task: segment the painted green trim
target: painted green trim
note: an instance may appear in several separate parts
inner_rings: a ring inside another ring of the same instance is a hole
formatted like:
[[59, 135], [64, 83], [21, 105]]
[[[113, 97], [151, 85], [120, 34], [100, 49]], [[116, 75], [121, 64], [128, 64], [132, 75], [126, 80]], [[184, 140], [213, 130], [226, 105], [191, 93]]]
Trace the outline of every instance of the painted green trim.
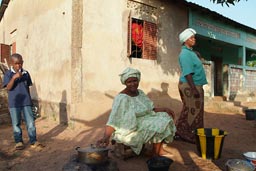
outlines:
[[256, 35], [250, 34], [246, 32], [241, 29], [233, 27], [221, 22], [222, 21], [215, 20], [211, 18], [208, 16], [197, 13], [199, 12], [194, 11], [191, 9], [189, 9], [189, 27], [190, 27], [194, 28], [197, 32], [199, 34], [203, 36], [229, 43], [240, 46], [244, 46], [247, 48], [256, 49]]
[[238, 68], [248, 70], [256, 71], [256, 67], [243, 66], [239, 65], [229, 64], [229, 67], [234, 68]]

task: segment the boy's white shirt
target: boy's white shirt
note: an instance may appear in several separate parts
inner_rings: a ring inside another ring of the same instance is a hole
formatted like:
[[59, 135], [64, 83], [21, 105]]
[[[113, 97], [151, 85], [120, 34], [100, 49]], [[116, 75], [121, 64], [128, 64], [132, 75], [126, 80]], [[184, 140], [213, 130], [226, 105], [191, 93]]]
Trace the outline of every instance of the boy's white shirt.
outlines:
[[[22, 70], [22, 75], [27, 73], [27, 71], [22, 68], [23, 72]], [[16, 73], [16, 72], [13, 68], [13, 66], [11, 66], [11, 72]]]

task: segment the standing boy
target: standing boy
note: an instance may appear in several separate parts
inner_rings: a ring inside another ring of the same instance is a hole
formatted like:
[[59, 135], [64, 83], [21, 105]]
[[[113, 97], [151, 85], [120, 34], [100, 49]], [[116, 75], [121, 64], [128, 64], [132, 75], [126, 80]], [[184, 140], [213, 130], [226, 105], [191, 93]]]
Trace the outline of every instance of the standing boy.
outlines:
[[16, 150], [20, 150], [24, 149], [24, 145], [22, 137], [22, 130], [20, 126], [21, 124], [21, 113], [23, 113], [29, 138], [30, 143], [32, 148], [39, 147], [44, 147], [37, 140], [36, 135], [36, 131], [34, 119], [32, 109], [32, 102], [29, 90], [29, 86], [33, 85], [32, 83], [30, 75], [27, 71], [22, 68], [23, 64], [23, 57], [19, 54], [16, 53], [11, 56], [11, 63], [12, 65], [10, 70], [5, 73], [4, 78], [3, 86], [7, 88], [8, 92], [8, 103], [12, 122], [14, 138], [16, 144], [15, 146]]

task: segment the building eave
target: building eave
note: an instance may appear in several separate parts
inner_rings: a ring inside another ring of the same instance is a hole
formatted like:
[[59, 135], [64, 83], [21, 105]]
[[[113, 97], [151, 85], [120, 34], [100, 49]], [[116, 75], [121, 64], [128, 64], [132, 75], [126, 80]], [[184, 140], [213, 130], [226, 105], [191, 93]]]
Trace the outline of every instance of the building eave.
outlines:
[[0, 5], [0, 21], [1, 21], [4, 15], [5, 11], [8, 6], [10, 0], [2, 0], [2, 1]]
[[235, 27], [235, 28], [239, 28], [251, 33], [256, 34], [256, 32], [255, 28], [253, 28], [238, 22], [231, 19], [218, 13], [207, 8], [201, 6], [197, 4], [190, 2], [188, 2], [184, 1], [187, 7], [193, 10], [195, 10], [203, 14], [206, 14], [213, 18], [221, 21], [229, 25], [231, 25]]

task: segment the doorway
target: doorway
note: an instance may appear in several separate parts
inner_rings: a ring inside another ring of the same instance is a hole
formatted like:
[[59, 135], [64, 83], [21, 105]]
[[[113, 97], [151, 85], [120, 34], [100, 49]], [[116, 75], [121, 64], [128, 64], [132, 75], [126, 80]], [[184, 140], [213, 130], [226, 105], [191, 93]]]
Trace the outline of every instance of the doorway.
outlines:
[[223, 82], [222, 70], [223, 68], [223, 62], [221, 57], [217, 57], [213, 56], [211, 57], [211, 61], [215, 62], [214, 63], [214, 96], [223, 96], [223, 86], [222, 88]]

